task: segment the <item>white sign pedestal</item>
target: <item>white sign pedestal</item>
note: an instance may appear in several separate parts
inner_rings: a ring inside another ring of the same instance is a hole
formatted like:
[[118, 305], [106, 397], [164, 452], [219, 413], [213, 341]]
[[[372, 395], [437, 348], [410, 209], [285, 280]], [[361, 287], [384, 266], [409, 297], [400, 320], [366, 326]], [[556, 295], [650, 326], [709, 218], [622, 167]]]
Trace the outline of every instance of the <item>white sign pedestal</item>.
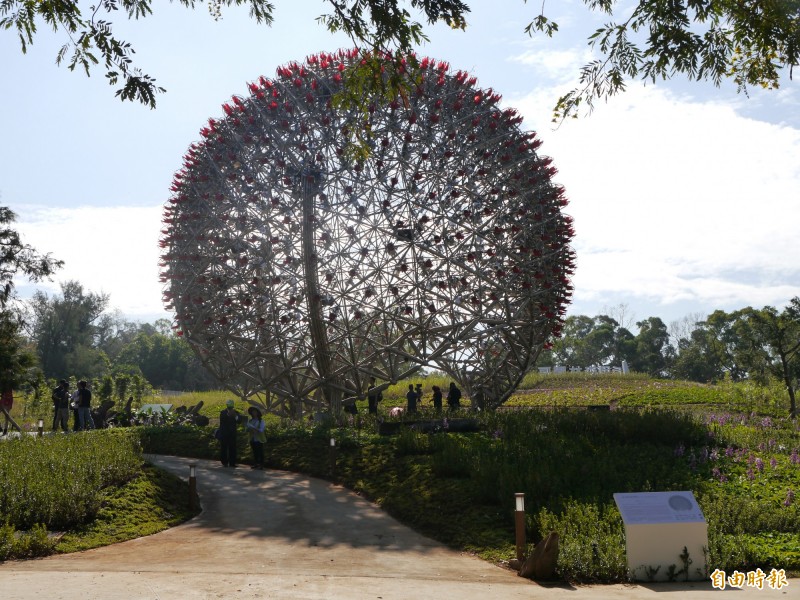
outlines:
[[[670, 579], [670, 570], [676, 573], [685, 568], [684, 561], [681, 557], [685, 547], [688, 552], [688, 580], [707, 580], [705, 552], [708, 546], [707, 525], [701, 510], [691, 491], [624, 493], [614, 494], [614, 499], [621, 513], [625, 527], [628, 570], [633, 580], [646, 581], [666, 581]], [[672, 577], [676, 581], [686, 581], [687, 575], [683, 572]]]

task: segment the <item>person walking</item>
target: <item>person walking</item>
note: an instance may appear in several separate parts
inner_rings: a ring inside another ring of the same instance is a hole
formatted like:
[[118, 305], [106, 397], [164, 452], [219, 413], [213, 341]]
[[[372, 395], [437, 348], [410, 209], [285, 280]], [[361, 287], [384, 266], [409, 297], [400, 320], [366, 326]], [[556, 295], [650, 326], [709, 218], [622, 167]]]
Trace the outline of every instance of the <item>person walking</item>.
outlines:
[[70, 400], [69, 389], [67, 381], [62, 379], [57, 387], [53, 391], [51, 396], [54, 408], [54, 415], [52, 431], [56, 431], [60, 425], [64, 432], [69, 432], [69, 420]]
[[234, 400], [230, 399], [226, 401], [226, 408], [220, 413], [219, 424], [220, 459], [223, 466], [235, 468], [237, 465], [237, 451], [236, 442], [237, 426], [240, 420], [241, 416], [235, 409], [235, 405]]
[[408, 391], [406, 395], [407, 401], [407, 414], [416, 413], [417, 409], [417, 394], [414, 389], [414, 385], [409, 383], [408, 387]]
[[370, 377], [369, 382], [369, 386], [367, 391], [368, 405], [368, 413], [370, 414], [377, 415], [377, 410], [378, 404], [382, 399], [382, 392], [377, 389], [375, 377]]
[[417, 405], [421, 407], [422, 399], [424, 395], [423, 389], [423, 385], [421, 383], [417, 383], [416, 386], [415, 390], [417, 398]]
[[262, 419], [262, 414], [258, 408], [251, 406], [247, 411], [250, 417], [245, 426], [250, 438], [250, 444], [254, 459], [251, 469], [264, 469], [264, 446], [266, 442], [265, 423]]
[[95, 429], [95, 425], [91, 413], [91, 402], [92, 396], [91, 391], [88, 389], [86, 380], [81, 380], [78, 384], [78, 396], [77, 400], [78, 408], [78, 430], [85, 431], [91, 429]]
[[456, 386], [455, 382], [450, 382], [449, 389], [447, 396], [447, 400], [448, 406], [450, 410], [456, 410], [460, 408], [460, 403], [461, 393], [460, 389]]
[[442, 403], [443, 395], [440, 387], [436, 385], [432, 385], [432, 398], [434, 410], [437, 412], [442, 412]]

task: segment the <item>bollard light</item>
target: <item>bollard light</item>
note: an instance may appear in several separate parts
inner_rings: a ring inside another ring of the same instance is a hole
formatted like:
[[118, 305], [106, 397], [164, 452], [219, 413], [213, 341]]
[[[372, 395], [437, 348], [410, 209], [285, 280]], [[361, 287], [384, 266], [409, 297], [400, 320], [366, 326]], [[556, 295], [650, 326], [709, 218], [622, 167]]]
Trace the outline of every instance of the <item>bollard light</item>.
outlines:
[[336, 455], [335, 438], [331, 437], [330, 440], [329, 455], [330, 467], [329, 466], [331, 478], [334, 478], [336, 473]]
[[44, 423], [42, 419], [39, 419], [37, 424], [38, 430], [38, 436], [41, 437], [43, 436], [43, 431]]
[[515, 521], [516, 555], [517, 560], [521, 561], [525, 559], [526, 541], [526, 522], [524, 508], [524, 493], [515, 493], [515, 505], [516, 509], [515, 514]]
[[196, 464], [190, 462], [189, 467], [190, 474], [189, 475], [189, 509], [193, 511], [197, 509], [197, 502], [196, 479]]

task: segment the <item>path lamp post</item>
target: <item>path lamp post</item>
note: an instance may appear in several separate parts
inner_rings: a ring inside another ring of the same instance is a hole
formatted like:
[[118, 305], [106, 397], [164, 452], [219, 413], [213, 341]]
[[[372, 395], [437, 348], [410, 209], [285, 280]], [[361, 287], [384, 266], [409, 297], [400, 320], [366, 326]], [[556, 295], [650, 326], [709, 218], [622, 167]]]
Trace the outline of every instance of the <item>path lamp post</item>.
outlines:
[[524, 493], [515, 493], [515, 517], [516, 551], [516, 558], [521, 561], [524, 559], [526, 544], [526, 525], [525, 520]]
[[335, 476], [336, 460], [336, 442], [334, 437], [330, 437], [330, 468], [331, 476], [333, 477]]
[[42, 419], [39, 419], [37, 424], [38, 430], [38, 436], [41, 437], [43, 436], [43, 429], [44, 423]]
[[197, 502], [196, 479], [196, 464], [190, 462], [189, 469], [189, 508], [193, 511], [197, 509]]

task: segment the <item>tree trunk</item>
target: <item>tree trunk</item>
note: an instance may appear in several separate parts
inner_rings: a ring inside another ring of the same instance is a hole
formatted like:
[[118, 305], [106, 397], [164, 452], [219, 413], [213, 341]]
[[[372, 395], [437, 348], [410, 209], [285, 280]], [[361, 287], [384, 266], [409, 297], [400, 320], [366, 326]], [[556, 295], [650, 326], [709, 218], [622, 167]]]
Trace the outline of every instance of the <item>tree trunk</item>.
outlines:
[[[302, 256], [306, 288], [306, 299], [309, 322], [309, 329], [313, 344], [316, 349], [316, 364], [320, 378], [323, 382], [323, 392], [330, 411], [334, 414], [341, 412], [341, 391], [334, 380], [329, 342], [323, 312], [323, 306], [318, 277], [318, 267], [314, 235], [316, 218], [314, 207], [315, 197], [319, 190], [319, 174], [312, 174], [310, 170], [302, 169], [301, 174], [304, 183], [302, 199], [303, 212], [302, 235]], [[314, 177], [314, 181], [308, 181], [309, 177]]]
[[797, 414], [796, 407], [796, 401], [793, 384], [791, 377], [791, 373], [786, 354], [782, 353], [780, 355], [783, 377], [790, 400], [790, 418], [796, 418]]

